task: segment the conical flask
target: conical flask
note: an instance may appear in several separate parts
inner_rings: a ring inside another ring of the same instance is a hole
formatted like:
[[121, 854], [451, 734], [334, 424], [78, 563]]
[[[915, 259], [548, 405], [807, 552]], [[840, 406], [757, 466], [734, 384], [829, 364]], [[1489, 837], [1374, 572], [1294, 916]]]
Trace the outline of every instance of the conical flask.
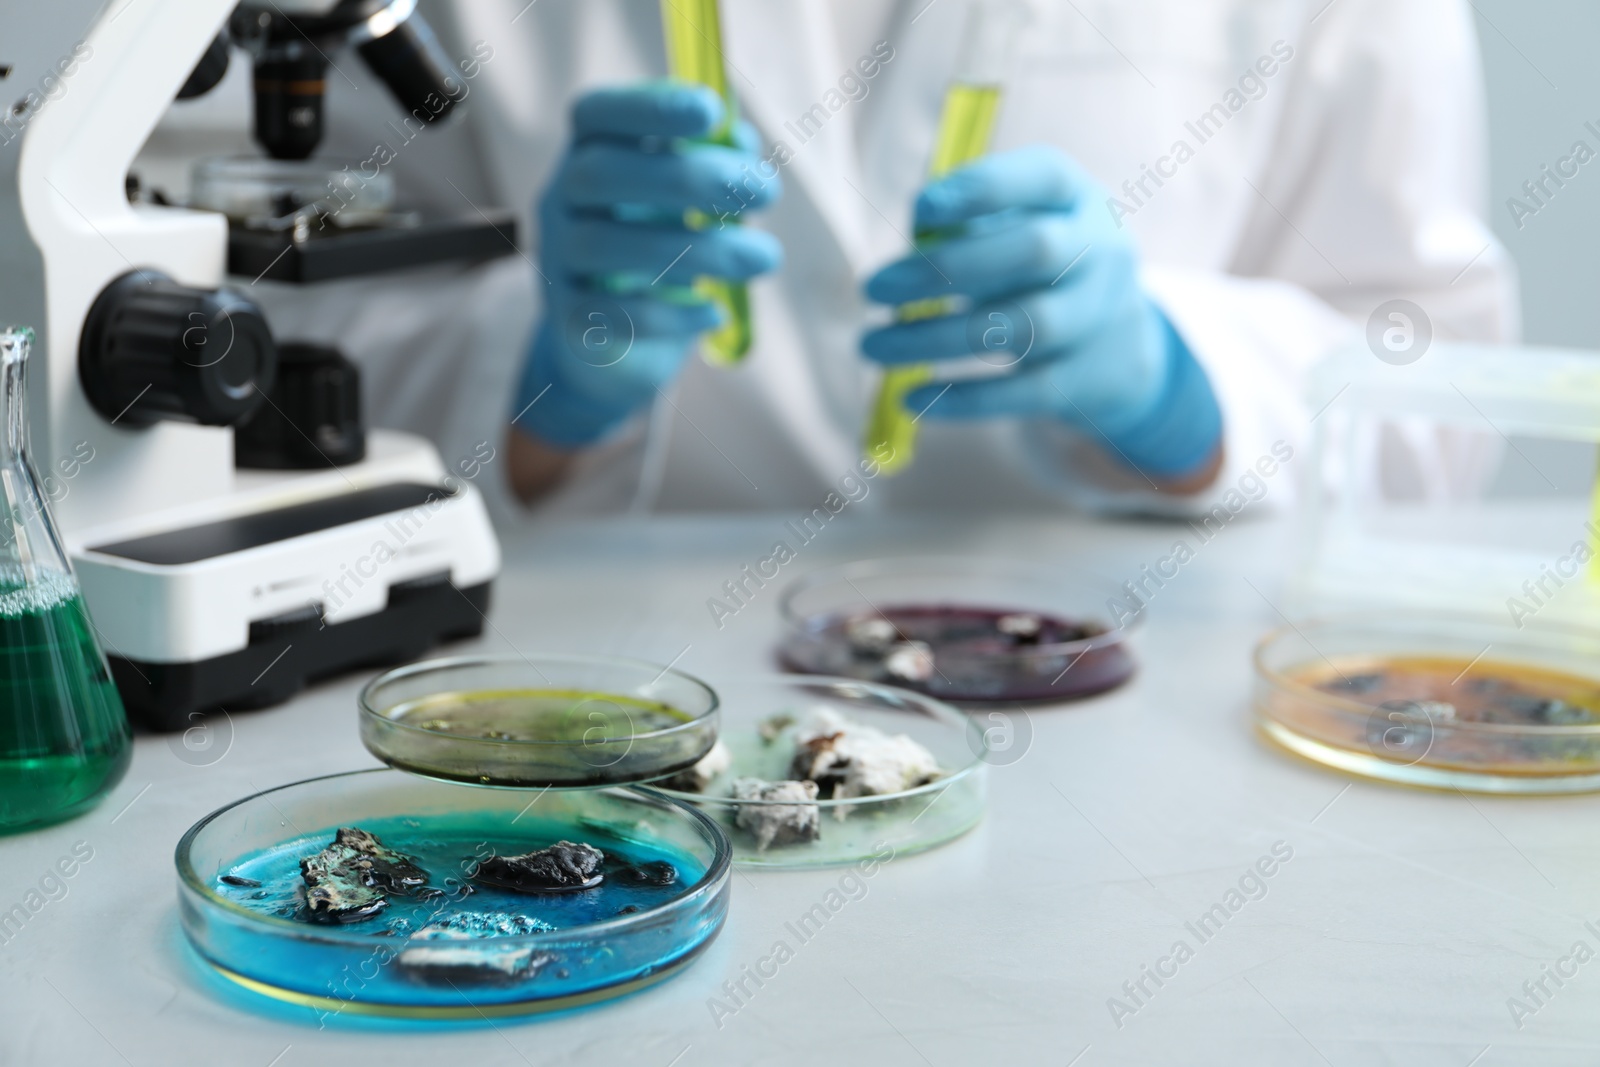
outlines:
[[4, 421], [0, 449], [0, 834], [71, 818], [97, 803], [125, 774], [131, 755], [131, 736], [125, 712], [94, 634], [77, 582], [28, 456], [25, 368], [32, 341], [32, 331], [15, 327], [0, 331], [0, 402]]

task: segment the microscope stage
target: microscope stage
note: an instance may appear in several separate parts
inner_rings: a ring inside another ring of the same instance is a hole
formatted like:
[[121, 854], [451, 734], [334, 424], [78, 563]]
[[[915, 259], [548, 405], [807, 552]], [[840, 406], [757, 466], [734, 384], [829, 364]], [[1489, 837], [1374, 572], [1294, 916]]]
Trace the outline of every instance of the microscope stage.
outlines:
[[227, 269], [231, 275], [289, 283], [309, 283], [384, 272], [452, 260], [483, 261], [517, 252], [514, 215], [495, 208], [456, 216], [421, 215], [416, 223], [315, 231], [304, 241], [295, 242], [291, 231], [258, 229], [230, 222]]

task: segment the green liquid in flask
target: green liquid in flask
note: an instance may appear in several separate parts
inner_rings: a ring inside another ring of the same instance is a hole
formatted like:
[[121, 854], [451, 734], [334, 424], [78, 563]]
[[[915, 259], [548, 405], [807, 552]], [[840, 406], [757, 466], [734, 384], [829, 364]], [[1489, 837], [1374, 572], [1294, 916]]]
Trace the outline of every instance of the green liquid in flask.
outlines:
[[[982, 156], [987, 150], [999, 109], [1002, 89], [997, 85], [955, 84], [949, 86], [943, 105], [935, 146], [927, 173], [934, 180]], [[893, 474], [909, 465], [914, 456], [918, 419], [904, 407], [907, 393], [935, 378], [932, 367], [922, 363], [886, 368], [870, 416], [864, 443], [866, 456], [878, 463], [883, 473]], [[908, 322], [951, 314], [957, 306], [955, 298], [939, 297], [903, 304], [896, 312], [897, 321]], [[934, 238], [934, 234], [919, 232], [914, 236], [917, 243]]]
[[[661, 11], [669, 72], [675, 78], [709, 87], [721, 97], [725, 107], [723, 123], [707, 138], [711, 143], [734, 146], [733, 126], [737, 118], [736, 103], [727, 81], [717, 0], [661, 0]], [[694, 280], [694, 292], [721, 308], [725, 324], [704, 336], [702, 355], [712, 365], [730, 365], [741, 361], [751, 346], [753, 336], [747, 287], [744, 283], [706, 277]], [[701, 212], [687, 212], [686, 223], [693, 229], [704, 228], [715, 220]]]
[[121, 780], [131, 758], [131, 737], [123, 706], [96, 640], [79, 590], [28, 458], [24, 370], [32, 339], [31, 330], [15, 328], [0, 331], [0, 400], [3, 404], [3, 434], [0, 438], [0, 834], [58, 822], [87, 810]]
[[70, 578], [53, 575], [26, 585], [0, 578], [0, 833], [20, 830], [72, 817], [89, 808], [124, 775], [131, 755], [129, 730], [121, 701], [93, 636], [82, 600]]

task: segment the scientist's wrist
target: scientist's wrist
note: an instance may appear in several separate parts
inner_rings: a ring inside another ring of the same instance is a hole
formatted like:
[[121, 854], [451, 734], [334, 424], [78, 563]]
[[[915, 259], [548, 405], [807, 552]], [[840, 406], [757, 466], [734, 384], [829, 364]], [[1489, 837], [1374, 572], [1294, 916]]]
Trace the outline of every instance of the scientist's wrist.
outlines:
[[1166, 372], [1161, 393], [1147, 412], [1134, 423], [1100, 435], [1103, 441], [1117, 456], [1169, 492], [1192, 492], [1210, 483], [1222, 461], [1223, 418], [1208, 376], [1166, 317], [1156, 310], [1165, 350]]
[[513, 492], [523, 505], [531, 505], [561, 484], [569, 474], [576, 456], [574, 452], [558, 450], [532, 437], [514, 425], [508, 429], [506, 444], [508, 460], [508, 481]]

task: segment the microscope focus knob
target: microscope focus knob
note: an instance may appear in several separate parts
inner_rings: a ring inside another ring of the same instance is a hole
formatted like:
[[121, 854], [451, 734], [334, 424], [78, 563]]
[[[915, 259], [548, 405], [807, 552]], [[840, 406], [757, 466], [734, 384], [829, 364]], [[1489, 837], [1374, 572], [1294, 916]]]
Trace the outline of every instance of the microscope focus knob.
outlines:
[[229, 290], [207, 290], [183, 286], [155, 270], [135, 270], [111, 282], [96, 299], [85, 319], [79, 350], [79, 379], [92, 406], [109, 421], [122, 426], [146, 426], [164, 418], [219, 426], [234, 425], [251, 415], [271, 391], [277, 367], [276, 349], [263, 314], [251, 300]]
[[313, 344], [287, 342], [280, 346], [278, 374], [270, 396], [271, 402], [235, 428], [235, 465], [242, 469], [319, 469], [359, 462], [365, 455], [365, 435], [361, 409], [361, 382], [359, 368], [334, 348]]

